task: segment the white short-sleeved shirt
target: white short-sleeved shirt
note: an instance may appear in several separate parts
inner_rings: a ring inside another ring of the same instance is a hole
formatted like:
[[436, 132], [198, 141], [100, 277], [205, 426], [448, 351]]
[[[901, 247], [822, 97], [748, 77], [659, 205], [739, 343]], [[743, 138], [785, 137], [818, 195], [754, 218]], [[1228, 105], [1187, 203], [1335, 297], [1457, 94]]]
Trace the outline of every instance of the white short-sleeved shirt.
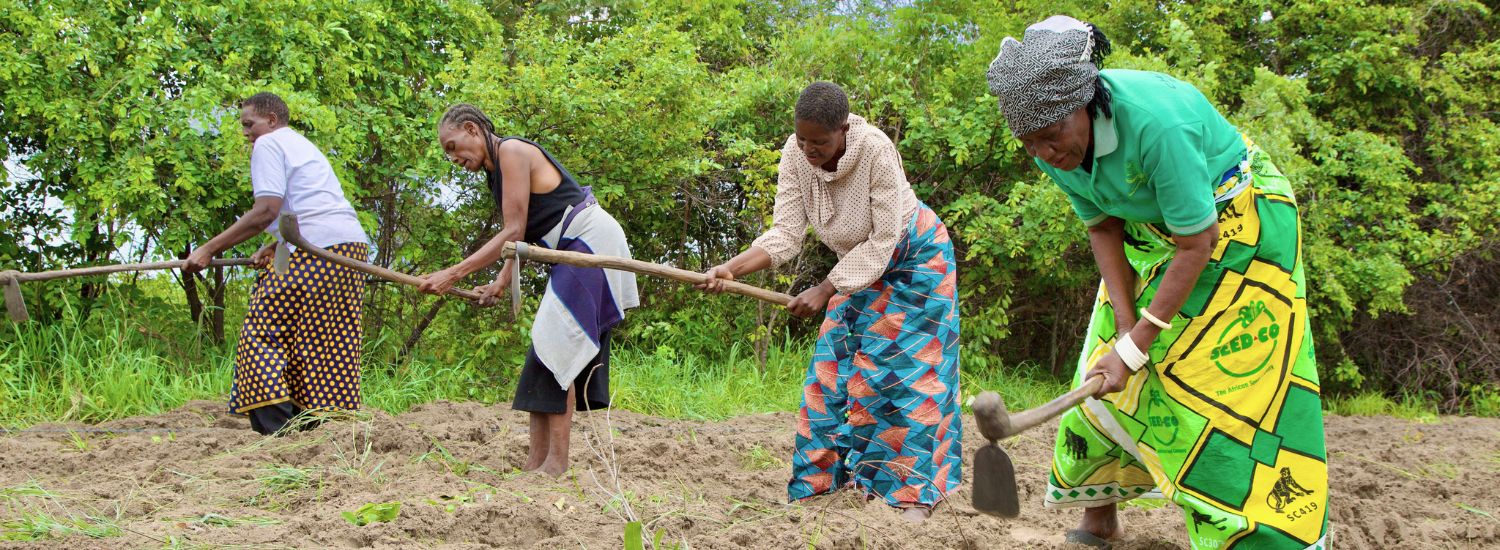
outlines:
[[[356, 212], [344, 195], [341, 185], [328, 160], [315, 145], [291, 128], [283, 127], [255, 140], [251, 160], [252, 189], [255, 197], [272, 196], [283, 200], [280, 214], [297, 214], [302, 236], [311, 244], [324, 248], [343, 243], [369, 243], [368, 239], [360, 224]], [[268, 233], [278, 236], [279, 218], [266, 229]]]

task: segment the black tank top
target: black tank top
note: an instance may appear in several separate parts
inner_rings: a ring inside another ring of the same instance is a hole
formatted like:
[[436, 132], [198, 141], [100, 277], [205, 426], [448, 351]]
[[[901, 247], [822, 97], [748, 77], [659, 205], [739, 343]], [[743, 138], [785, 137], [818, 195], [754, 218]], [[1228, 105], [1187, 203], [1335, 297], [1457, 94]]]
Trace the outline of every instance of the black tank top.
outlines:
[[[534, 244], [540, 242], [550, 229], [562, 221], [565, 210], [569, 207], [580, 203], [586, 198], [583, 190], [570, 173], [544, 148], [532, 141], [517, 137], [504, 137], [494, 146], [498, 149], [499, 145], [505, 141], [514, 139], [536, 146], [560, 174], [561, 180], [556, 188], [550, 192], [544, 194], [530, 193], [527, 220], [523, 241]], [[503, 209], [502, 200], [503, 180], [496, 161], [496, 170], [487, 174], [487, 183], [497, 206]]]

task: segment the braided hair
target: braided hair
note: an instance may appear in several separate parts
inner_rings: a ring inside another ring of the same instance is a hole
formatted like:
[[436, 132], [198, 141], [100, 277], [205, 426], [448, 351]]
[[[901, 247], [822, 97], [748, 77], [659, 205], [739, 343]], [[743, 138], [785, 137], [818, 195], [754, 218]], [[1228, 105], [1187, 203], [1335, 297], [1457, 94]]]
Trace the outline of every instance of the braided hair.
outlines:
[[440, 127], [456, 126], [460, 127], [467, 122], [473, 122], [481, 131], [487, 153], [492, 161], [494, 168], [486, 170], [486, 184], [497, 204], [501, 203], [502, 191], [502, 181], [499, 169], [499, 150], [498, 145], [494, 140], [495, 130], [494, 125], [481, 109], [471, 104], [465, 103], [457, 103], [450, 106], [445, 112], [439, 122]]
[[[1112, 95], [1103, 83], [1103, 79], [1096, 77], [1094, 84], [1094, 95], [1085, 107], [1093, 119], [1102, 116], [1106, 118], [1112, 118]], [[1090, 41], [1092, 48], [1090, 54], [1090, 60], [1097, 69], [1102, 69], [1104, 59], [1112, 50], [1111, 42], [1097, 26], [1089, 24], [1091, 34]]]

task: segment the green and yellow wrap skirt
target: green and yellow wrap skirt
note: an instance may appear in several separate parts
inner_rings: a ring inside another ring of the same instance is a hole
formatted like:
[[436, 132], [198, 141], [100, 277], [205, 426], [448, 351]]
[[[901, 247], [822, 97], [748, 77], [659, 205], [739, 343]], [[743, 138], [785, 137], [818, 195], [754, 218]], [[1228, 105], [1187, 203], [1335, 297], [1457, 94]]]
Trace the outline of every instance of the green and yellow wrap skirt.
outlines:
[[[1218, 187], [1220, 241], [1184, 307], [1147, 351], [1152, 361], [1128, 380], [1126, 389], [1072, 409], [1061, 419], [1045, 502], [1049, 507], [1102, 506], [1146, 495], [1167, 497], [1185, 511], [1189, 539], [1193, 548], [1320, 548], [1326, 545], [1328, 486], [1319, 384], [1308, 315], [1298, 207], [1288, 182], [1263, 151], [1251, 145], [1248, 160]], [[1136, 309], [1149, 305], [1175, 254], [1171, 235], [1158, 224], [1126, 222], [1125, 254], [1137, 276]], [[1094, 363], [1111, 348], [1117, 333], [1112, 305], [1102, 283], [1075, 375], [1075, 387]]]

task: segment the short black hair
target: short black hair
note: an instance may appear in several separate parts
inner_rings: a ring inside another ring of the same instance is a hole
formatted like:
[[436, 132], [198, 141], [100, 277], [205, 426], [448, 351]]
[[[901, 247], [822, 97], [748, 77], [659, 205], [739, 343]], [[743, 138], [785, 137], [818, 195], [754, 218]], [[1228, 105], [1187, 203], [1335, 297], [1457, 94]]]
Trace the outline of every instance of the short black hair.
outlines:
[[831, 130], [838, 128], [846, 123], [849, 115], [849, 106], [847, 96], [843, 89], [834, 83], [823, 81], [817, 81], [807, 86], [802, 92], [795, 106], [795, 119], [799, 121], [809, 121], [818, 123]]
[[260, 92], [249, 97], [242, 102], [242, 107], [253, 107], [257, 113], [264, 115], [274, 115], [282, 126], [290, 123], [289, 108], [279, 95], [269, 92]]

